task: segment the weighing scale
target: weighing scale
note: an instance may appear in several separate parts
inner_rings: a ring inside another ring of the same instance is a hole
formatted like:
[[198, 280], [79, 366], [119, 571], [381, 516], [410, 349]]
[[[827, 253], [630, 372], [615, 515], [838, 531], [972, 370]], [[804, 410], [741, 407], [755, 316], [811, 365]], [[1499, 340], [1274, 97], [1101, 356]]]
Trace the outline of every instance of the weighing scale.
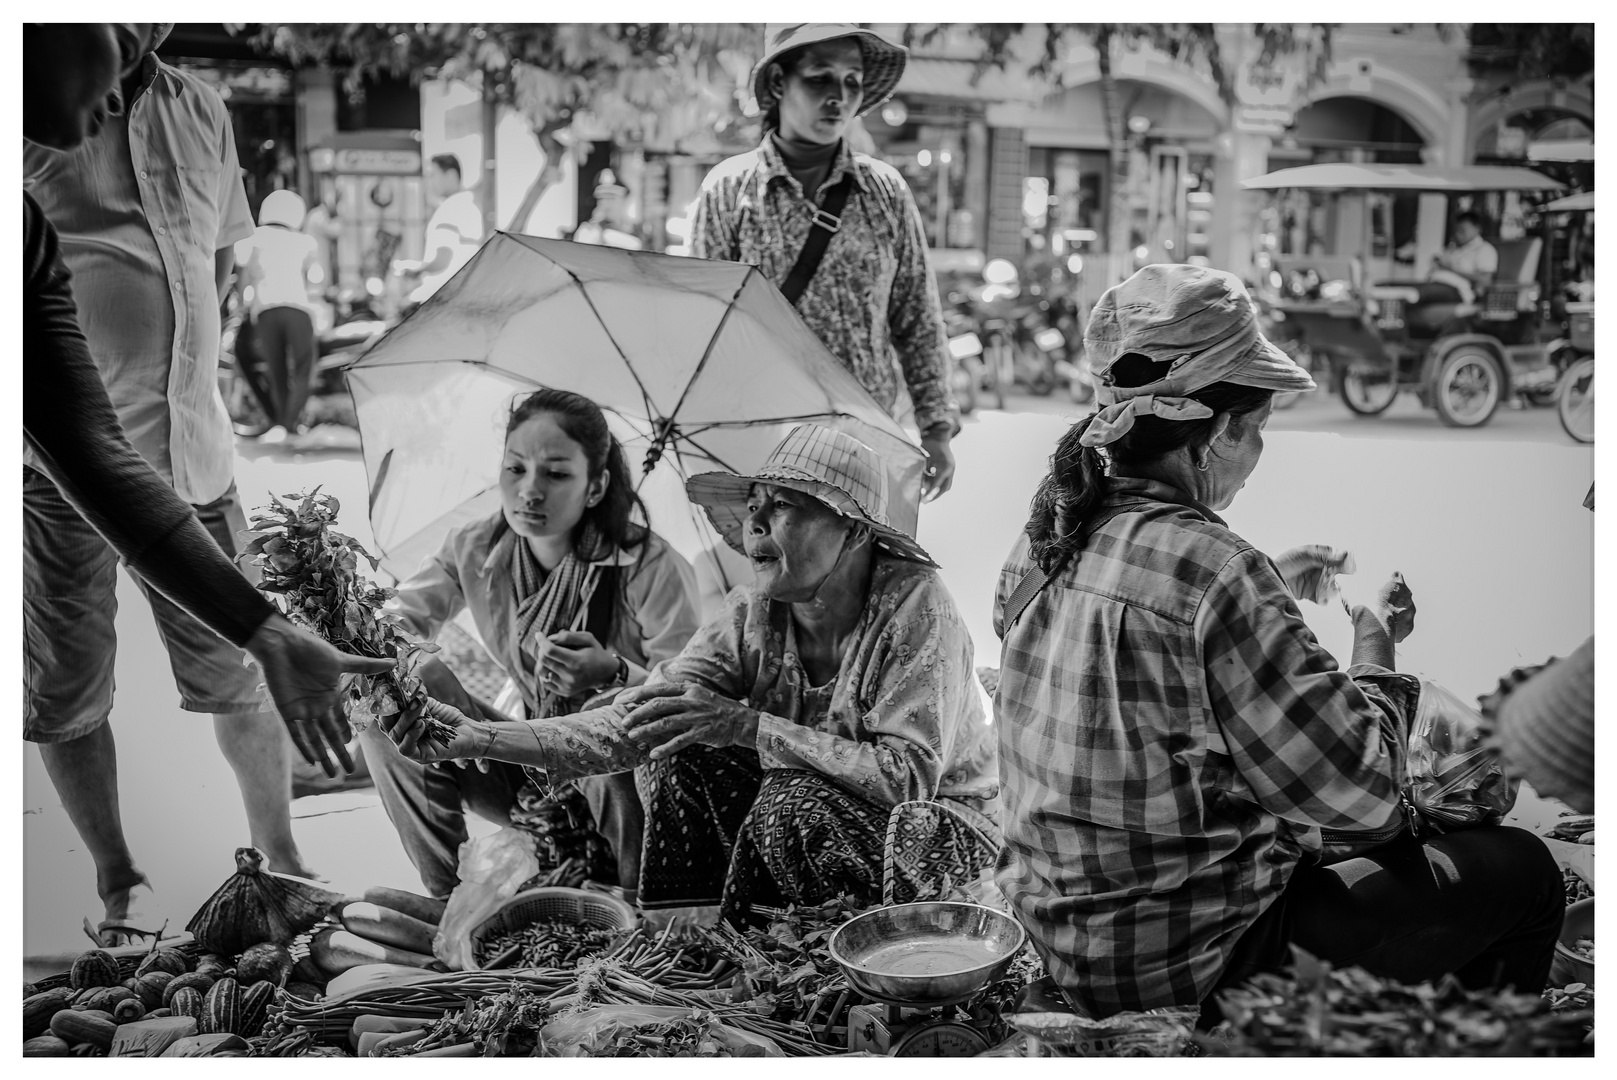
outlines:
[[993, 1021], [958, 1018], [954, 1008], [978, 996], [978, 991], [949, 1001], [922, 1004], [871, 1000], [850, 1008], [847, 1016], [848, 1050], [897, 1057], [971, 1057], [988, 1050], [992, 1044], [988, 1031]]

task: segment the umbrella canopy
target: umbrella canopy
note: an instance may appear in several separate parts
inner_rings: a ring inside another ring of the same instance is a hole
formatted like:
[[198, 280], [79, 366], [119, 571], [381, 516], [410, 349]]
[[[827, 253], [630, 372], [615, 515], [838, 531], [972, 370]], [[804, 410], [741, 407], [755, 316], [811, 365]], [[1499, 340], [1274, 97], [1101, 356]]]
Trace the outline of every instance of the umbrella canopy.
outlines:
[[515, 397], [541, 386], [577, 392], [600, 404], [627, 452], [656, 530], [692, 561], [708, 558], [721, 581], [727, 580], [717, 552], [725, 546], [703, 514], [688, 503], [683, 486], [686, 476], [709, 470], [754, 471], [792, 427], [808, 420], [846, 431], [872, 447], [888, 466], [894, 524], [914, 535], [924, 453], [812, 333], [772, 283], [751, 266], [497, 233], [450, 281], [345, 371], [355, 403], [370, 487], [370, 518], [377, 547], [390, 572], [403, 577], [438, 550], [451, 528], [495, 513], [506, 418]]
[[1542, 209], [1547, 212], [1563, 212], [1594, 211], [1594, 192], [1581, 192], [1554, 200], [1544, 205]]
[[1509, 166], [1481, 166], [1451, 167], [1384, 164], [1326, 163], [1284, 169], [1242, 181], [1242, 188], [1258, 190], [1298, 189], [1373, 190], [1398, 190], [1459, 193], [1505, 190], [1560, 190], [1564, 185], [1531, 169]]

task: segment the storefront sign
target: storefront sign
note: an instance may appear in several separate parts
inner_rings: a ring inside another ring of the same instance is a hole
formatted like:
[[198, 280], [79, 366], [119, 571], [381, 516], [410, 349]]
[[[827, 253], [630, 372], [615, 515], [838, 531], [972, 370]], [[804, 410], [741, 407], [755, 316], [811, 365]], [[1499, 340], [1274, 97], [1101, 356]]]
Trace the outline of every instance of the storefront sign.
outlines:
[[377, 175], [420, 175], [422, 166], [421, 157], [419, 150], [340, 148], [333, 152], [334, 171], [338, 173]]
[[1251, 59], [1242, 62], [1237, 71], [1235, 88], [1236, 94], [1235, 127], [1241, 131], [1263, 134], [1280, 134], [1293, 120], [1297, 97], [1303, 81], [1302, 57], [1277, 55], [1263, 64]]

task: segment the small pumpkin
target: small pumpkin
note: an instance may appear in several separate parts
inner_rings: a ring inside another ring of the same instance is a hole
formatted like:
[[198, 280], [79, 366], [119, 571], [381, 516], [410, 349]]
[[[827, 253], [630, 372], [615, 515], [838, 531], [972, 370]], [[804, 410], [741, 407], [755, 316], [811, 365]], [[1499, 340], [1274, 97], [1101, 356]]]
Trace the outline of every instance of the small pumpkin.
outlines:
[[200, 1022], [203, 1012], [204, 998], [202, 993], [193, 986], [184, 986], [167, 998], [166, 1006], [173, 1016], [188, 1016]]
[[70, 970], [70, 984], [75, 991], [95, 987], [117, 986], [122, 977], [117, 960], [105, 950], [96, 949], [85, 952], [75, 959]]
[[195, 989], [199, 995], [206, 994], [211, 988], [215, 980], [211, 977], [200, 972], [194, 972], [173, 977], [164, 988], [162, 1001], [165, 1006], [172, 1007], [172, 1000], [175, 994], [184, 989]]
[[203, 1034], [218, 1033], [235, 1033], [241, 1018], [241, 988], [237, 980], [227, 977], [218, 980], [205, 996], [202, 1015], [199, 1020], [199, 1029]]
[[115, 1022], [122, 1024], [128, 1023], [142, 1019], [146, 1011], [144, 1006], [138, 997], [132, 997], [119, 1001], [112, 1011]]
[[187, 973], [192, 968], [184, 952], [174, 948], [161, 948], [155, 950], [142, 959], [135, 972], [137, 977], [156, 971], [166, 972], [175, 976]]

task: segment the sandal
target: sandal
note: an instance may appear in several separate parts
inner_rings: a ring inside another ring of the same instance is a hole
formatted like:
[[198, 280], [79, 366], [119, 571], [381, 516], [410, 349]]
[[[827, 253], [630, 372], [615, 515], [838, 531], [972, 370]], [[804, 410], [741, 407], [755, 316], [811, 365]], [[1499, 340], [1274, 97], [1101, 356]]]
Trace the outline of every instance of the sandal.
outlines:
[[[110, 948], [140, 943], [138, 939], [149, 939], [153, 942], [180, 937], [180, 930], [168, 931], [172, 920], [162, 912], [149, 883], [143, 880], [130, 888], [125, 914], [120, 917], [106, 918], [93, 928], [87, 916], [84, 921], [84, 930], [101, 948]], [[144, 896], [137, 896], [137, 890], [144, 890]]]

